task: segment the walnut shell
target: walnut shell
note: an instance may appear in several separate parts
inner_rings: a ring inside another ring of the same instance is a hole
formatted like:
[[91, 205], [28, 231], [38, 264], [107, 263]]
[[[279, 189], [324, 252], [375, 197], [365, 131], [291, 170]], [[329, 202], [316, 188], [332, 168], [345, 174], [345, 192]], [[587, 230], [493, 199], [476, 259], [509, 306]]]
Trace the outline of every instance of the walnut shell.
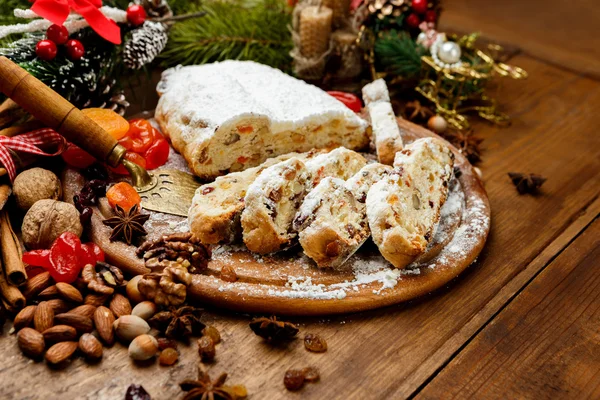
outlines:
[[37, 201], [29, 210], [25, 215], [22, 226], [22, 236], [25, 246], [30, 249], [34, 249], [49, 248], [56, 238], [66, 231], [72, 232], [78, 236], [81, 236], [83, 229], [77, 209], [71, 204], [59, 201], [46, 199]]
[[37, 201], [45, 199], [59, 200], [62, 195], [62, 189], [60, 181], [54, 173], [48, 170], [40, 168], [31, 168], [20, 173], [15, 179], [13, 185], [13, 191], [18, 207], [26, 211], [30, 209]]

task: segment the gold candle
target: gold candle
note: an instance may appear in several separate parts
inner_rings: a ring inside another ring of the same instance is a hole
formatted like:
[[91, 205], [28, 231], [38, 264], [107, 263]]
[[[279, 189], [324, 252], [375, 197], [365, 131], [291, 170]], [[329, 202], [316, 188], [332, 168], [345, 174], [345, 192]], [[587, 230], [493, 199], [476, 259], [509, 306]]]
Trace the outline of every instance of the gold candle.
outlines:
[[310, 6], [303, 9], [300, 14], [300, 50], [303, 56], [307, 58], [316, 58], [320, 56], [328, 50], [331, 32], [332, 17], [333, 13], [329, 7]]
[[350, 9], [350, 0], [322, 0], [322, 5], [332, 9], [333, 13], [333, 25], [336, 27], [341, 27], [345, 25], [345, 21], [348, 17]]

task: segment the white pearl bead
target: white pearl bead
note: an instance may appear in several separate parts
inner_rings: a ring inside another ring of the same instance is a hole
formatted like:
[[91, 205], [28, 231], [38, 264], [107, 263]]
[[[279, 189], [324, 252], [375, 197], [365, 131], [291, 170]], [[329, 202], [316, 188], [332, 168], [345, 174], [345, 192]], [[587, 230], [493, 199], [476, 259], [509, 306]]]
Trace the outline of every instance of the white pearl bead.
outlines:
[[449, 41], [443, 43], [439, 46], [438, 53], [439, 59], [446, 63], [451, 64], [456, 63], [460, 61], [461, 54], [461, 50], [459, 45], [454, 42]]

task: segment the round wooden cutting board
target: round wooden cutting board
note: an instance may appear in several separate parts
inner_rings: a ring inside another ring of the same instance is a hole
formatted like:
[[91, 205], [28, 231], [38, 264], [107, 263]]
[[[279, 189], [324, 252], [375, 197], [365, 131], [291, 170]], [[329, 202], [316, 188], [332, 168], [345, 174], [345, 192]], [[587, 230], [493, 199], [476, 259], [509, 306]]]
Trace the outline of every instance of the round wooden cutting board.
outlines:
[[[404, 270], [396, 270], [380, 255], [372, 243], [368, 242], [338, 270], [320, 270], [298, 248], [271, 256], [260, 257], [251, 253], [242, 245], [213, 247], [213, 257], [206, 272], [194, 276], [192, 285], [188, 289], [188, 296], [201, 303], [243, 312], [289, 315], [322, 315], [357, 312], [395, 304], [421, 296], [441, 287], [464, 271], [476, 258], [484, 246], [490, 227], [490, 211], [488, 199], [481, 181], [465, 157], [453, 148], [455, 155], [455, 179], [450, 186], [450, 195], [442, 210], [442, 218], [433, 240], [426, 253]], [[112, 212], [102, 200], [92, 219], [88, 236], [106, 252], [107, 260], [133, 275], [150, 272], [135, 254], [136, 247], [109, 241], [110, 231], [101, 221]], [[148, 238], [153, 239], [165, 234], [187, 230], [187, 224], [184, 218], [153, 212], [146, 226], [149, 233]], [[402, 131], [407, 133], [402, 137], [407, 144], [418, 137], [435, 136], [430, 131], [403, 120], [398, 120]], [[69, 199], [83, 183], [83, 179], [76, 171], [66, 170], [63, 175], [65, 198]], [[221, 268], [226, 265], [231, 266], [237, 274], [237, 282], [227, 282], [220, 278]]]

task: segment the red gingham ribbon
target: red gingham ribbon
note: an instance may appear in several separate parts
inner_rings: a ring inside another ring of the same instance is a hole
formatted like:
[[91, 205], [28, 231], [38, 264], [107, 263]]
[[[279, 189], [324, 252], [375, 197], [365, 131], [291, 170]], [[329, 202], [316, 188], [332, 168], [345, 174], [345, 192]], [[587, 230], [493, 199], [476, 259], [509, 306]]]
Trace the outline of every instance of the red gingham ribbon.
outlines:
[[[16, 165], [9, 150], [17, 151], [44, 156], [55, 156], [61, 154], [66, 147], [66, 141], [63, 137], [53, 130], [49, 128], [43, 128], [24, 134], [19, 135], [12, 137], [0, 136], [0, 161], [5, 167], [12, 182], [16, 176]], [[42, 144], [49, 145], [59, 144], [58, 149], [55, 153], [50, 154], [43, 151], [37, 146]]]

